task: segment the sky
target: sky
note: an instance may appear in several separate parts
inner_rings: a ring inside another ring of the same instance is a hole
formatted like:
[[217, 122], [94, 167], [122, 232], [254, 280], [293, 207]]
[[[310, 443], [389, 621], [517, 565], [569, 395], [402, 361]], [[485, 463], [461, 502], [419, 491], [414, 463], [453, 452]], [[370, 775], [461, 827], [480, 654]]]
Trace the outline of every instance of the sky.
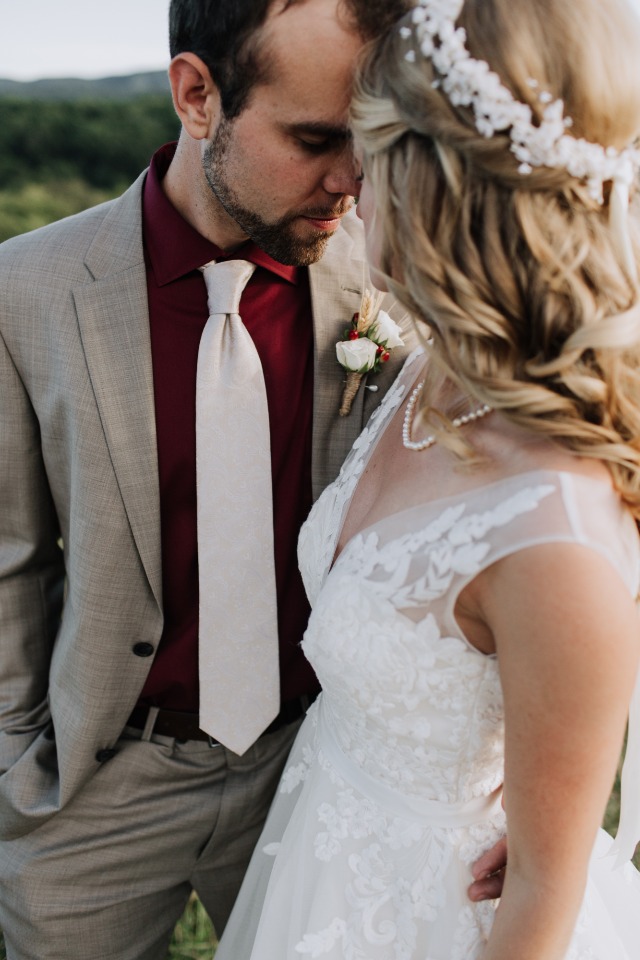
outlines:
[[[167, 15], [169, 0], [0, 0], [0, 78], [20, 80], [60, 77], [90, 78], [121, 75], [151, 70], [165, 69], [169, 61], [167, 34]], [[629, 1], [640, 11], [640, 0]]]
[[167, 27], [169, 0], [0, 0], [0, 78], [20, 80], [60, 77], [94, 78], [165, 69], [169, 62]]

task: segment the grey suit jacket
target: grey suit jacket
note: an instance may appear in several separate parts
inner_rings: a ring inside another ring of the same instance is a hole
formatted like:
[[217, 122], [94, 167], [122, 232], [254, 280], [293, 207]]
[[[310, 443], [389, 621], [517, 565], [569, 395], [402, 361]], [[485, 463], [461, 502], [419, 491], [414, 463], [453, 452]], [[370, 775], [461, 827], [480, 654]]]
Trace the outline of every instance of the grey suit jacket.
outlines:
[[[159, 496], [151, 358], [141, 220], [142, 176], [121, 198], [3, 244], [0, 256], [0, 837], [14, 838], [32, 830], [62, 807], [99, 767], [117, 739], [145, 681], [152, 659], [136, 656], [131, 649], [142, 640], [157, 646], [162, 631]], [[360, 224], [350, 216], [330, 243], [327, 255], [310, 269], [315, 335], [315, 403], [313, 427], [313, 484], [316, 497], [333, 478], [357, 434], [395, 376], [407, 350], [396, 349], [384, 372], [375, 376], [376, 394], [360, 388], [350, 417], [337, 416], [344, 376], [335, 358], [335, 343], [359, 306], [365, 274]]]

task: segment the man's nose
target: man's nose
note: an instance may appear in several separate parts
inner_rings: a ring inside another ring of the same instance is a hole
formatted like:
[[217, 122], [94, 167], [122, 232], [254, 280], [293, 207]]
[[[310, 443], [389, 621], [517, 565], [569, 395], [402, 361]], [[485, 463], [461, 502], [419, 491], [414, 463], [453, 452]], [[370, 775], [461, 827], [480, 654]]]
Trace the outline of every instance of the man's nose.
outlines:
[[360, 189], [360, 166], [353, 152], [351, 144], [342, 150], [334, 160], [327, 171], [323, 180], [323, 187], [328, 193], [353, 196], [357, 196]]

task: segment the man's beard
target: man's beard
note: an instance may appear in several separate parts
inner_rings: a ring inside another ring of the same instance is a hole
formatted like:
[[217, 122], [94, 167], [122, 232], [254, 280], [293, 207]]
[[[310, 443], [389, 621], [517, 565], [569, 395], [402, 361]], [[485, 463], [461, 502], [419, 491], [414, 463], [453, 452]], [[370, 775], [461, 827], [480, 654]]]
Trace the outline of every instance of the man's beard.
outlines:
[[203, 157], [203, 169], [209, 186], [216, 198], [229, 216], [237, 223], [253, 242], [276, 261], [288, 265], [304, 266], [317, 262], [323, 255], [331, 234], [325, 232], [303, 239], [295, 235], [294, 225], [300, 216], [322, 219], [331, 219], [347, 212], [353, 202], [351, 198], [344, 197], [337, 208], [308, 210], [286, 215], [274, 222], [265, 221], [259, 214], [243, 205], [232, 188], [225, 179], [224, 172], [227, 146], [229, 142], [231, 124], [223, 119]]

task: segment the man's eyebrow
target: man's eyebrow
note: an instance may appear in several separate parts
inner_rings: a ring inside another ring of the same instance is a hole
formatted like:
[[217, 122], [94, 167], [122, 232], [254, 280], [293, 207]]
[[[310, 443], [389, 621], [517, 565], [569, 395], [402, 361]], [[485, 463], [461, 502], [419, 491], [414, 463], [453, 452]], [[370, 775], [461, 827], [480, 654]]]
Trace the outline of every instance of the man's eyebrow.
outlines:
[[286, 124], [287, 132], [297, 135], [306, 135], [346, 143], [352, 140], [350, 129], [346, 126], [338, 126], [317, 121], [308, 121], [304, 122]]

